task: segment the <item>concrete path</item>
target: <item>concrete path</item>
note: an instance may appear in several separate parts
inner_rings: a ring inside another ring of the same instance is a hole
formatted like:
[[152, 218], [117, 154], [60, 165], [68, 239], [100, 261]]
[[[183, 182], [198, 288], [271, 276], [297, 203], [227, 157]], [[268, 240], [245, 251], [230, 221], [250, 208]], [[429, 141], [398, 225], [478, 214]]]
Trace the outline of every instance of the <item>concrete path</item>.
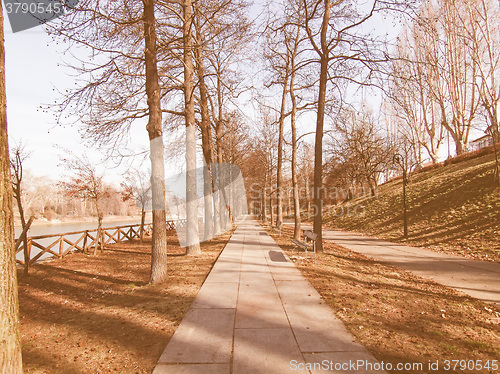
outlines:
[[470, 259], [455, 255], [450, 255], [420, 248], [412, 247], [363, 236], [358, 234], [326, 229], [323, 232], [323, 239], [328, 240], [379, 261], [410, 271], [419, 276], [431, 279], [441, 284], [454, 288], [480, 300], [500, 305], [500, 264]]
[[381, 370], [370, 370], [370, 365], [376, 369], [378, 363], [365, 348], [357, 343], [311, 285], [304, 278], [273, 240], [255, 221], [247, 217], [239, 226], [221, 254], [194, 301], [160, 358], [153, 374], [168, 373], [238, 374], [255, 373], [271, 374], [332, 372], [339, 373], [383, 373]]

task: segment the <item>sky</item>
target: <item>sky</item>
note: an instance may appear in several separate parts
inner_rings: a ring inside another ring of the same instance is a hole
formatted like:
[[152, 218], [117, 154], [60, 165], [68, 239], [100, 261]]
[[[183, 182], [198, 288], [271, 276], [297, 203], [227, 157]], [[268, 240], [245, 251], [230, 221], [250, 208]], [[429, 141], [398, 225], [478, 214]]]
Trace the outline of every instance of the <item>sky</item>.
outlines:
[[60, 174], [58, 151], [54, 145], [76, 147], [80, 137], [75, 129], [55, 126], [54, 116], [50, 113], [44, 113], [41, 109], [41, 105], [53, 103], [59, 95], [55, 88], [62, 89], [69, 87], [70, 81], [58, 65], [60, 59], [57, 46], [52, 43], [42, 28], [38, 27], [18, 33], [12, 33], [10, 26], [5, 18], [6, 81], [7, 95], [7, 110], [9, 143], [11, 147], [15, 144], [22, 141], [30, 155], [26, 162], [26, 168], [31, 170], [34, 175], [41, 176], [45, 175], [54, 177]]
[[[60, 92], [75, 85], [75, 80], [70, 70], [62, 66], [62, 58], [68, 58], [62, 46], [52, 41], [41, 26], [16, 33], [12, 32], [7, 17], [5, 17], [5, 26], [6, 72], [8, 128], [10, 146], [22, 141], [31, 154], [24, 164], [34, 176], [47, 176], [56, 180], [69, 173], [59, 164], [63, 149], [70, 149], [76, 154], [86, 153], [90, 160], [98, 164], [102, 157], [97, 151], [85, 148], [76, 127], [56, 125], [54, 113], [42, 110], [42, 106], [53, 103], [61, 97]], [[399, 25], [392, 22], [384, 22], [380, 19], [374, 21], [368, 26], [378, 33], [389, 33], [393, 38], [399, 32]], [[141, 147], [148, 148], [147, 134], [142, 123], [135, 126], [132, 137]], [[125, 170], [117, 168], [108, 171], [108, 179], [118, 184]], [[315, 120], [314, 116], [305, 116], [306, 128], [313, 130]], [[254, 7], [251, 13], [258, 14], [258, 10]]]
[[[11, 148], [21, 141], [30, 155], [23, 166], [33, 175], [39, 177], [45, 176], [55, 179], [68, 175], [68, 171], [61, 165], [60, 157], [64, 154], [63, 149], [69, 149], [77, 155], [86, 154], [92, 162], [100, 165], [103, 158], [100, 153], [89, 149], [84, 145], [76, 126], [61, 126], [56, 124], [55, 112], [41, 109], [61, 98], [60, 93], [74, 85], [75, 79], [71, 70], [62, 66], [63, 62], [61, 56], [65, 56], [63, 46], [52, 41], [41, 26], [13, 34], [6, 16], [4, 19], [6, 62], [7, 111], [9, 144]], [[142, 147], [148, 147], [148, 139], [146, 130], [139, 131], [137, 125], [133, 133], [134, 141], [139, 142]], [[126, 170], [112, 168], [105, 178], [108, 182], [118, 184], [121, 176]]]

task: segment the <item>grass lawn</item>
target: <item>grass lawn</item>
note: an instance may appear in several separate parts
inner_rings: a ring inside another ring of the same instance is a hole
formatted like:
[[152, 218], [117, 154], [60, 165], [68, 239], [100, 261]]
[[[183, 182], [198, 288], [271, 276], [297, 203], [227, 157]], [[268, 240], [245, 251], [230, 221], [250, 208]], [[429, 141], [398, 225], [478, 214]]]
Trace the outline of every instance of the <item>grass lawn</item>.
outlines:
[[94, 257], [81, 253], [72, 254], [62, 260], [55, 260], [34, 266], [26, 279], [21, 270], [18, 275], [21, 322], [23, 365], [26, 373], [127, 373], [151, 373], [157, 361], [189, 307], [219, 254], [229, 239], [230, 233], [202, 243], [202, 255], [198, 257], [187, 257], [179, 246], [175, 231], [169, 231], [168, 246], [169, 254], [168, 281], [160, 285], [148, 285], [150, 263], [151, 239], [147, 237], [141, 245], [137, 240], [108, 246], [105, 252]]
[[368, 348], [378, 360], [395, 364], [400, 363], [424, 363], [440, 361], [441, 371], [430, 371], [430, 373], [497, 373], [499, 370], [443, 371], [444, 360], [500, 360], [500, 308], [483, 303], [452, 289], [419, 277], [397, 268], [379, 263], [369, 258], [327, 241], [323, 242], [325, 253], [317, 254], [316, 264], [312, 264], [312, 254], [305, 260], [303, 252], [290, 253], [293, 248], [290, 239], [293, 235], [293, 228], [284, 226], [281, 238], [275, 231], [265, 227], [281, 247], [292, 259], [302, 273], [311, 283], [359, 342]]
[[409, 239], [403, 239], [403, 223], [402, 178], [380, 185], [377, 197], [366, 197], [355, 199], [344, 204], [345, 212], [349, 206], [351, 212], [355, 211], [354, 207], [359, 206], [357, 211], [365, 214], [338, 214], [342, 210], [337, 208], [337, 214], [325, 214], [324, 219], [326, 226], [373, 235], [380, 238], [430, 248], [434, 250], [460, 254], [467, 257], [500, 262], [500, 189], [493, 184], [494, 162], [494, 155], [490, 154], [485, 156], [411, 175], [408, 187]]

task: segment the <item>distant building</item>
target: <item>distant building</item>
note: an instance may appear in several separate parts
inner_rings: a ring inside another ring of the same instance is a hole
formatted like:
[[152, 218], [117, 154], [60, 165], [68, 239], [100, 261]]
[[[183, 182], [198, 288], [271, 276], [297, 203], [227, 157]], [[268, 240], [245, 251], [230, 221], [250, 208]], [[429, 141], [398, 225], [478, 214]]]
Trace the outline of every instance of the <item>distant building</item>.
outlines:
[[489, 146], [493, 145], [493, 141], [491, 135], [485, 135], [483, 136], [470, 142], [470, 149], [471, 151], [475, 151]]

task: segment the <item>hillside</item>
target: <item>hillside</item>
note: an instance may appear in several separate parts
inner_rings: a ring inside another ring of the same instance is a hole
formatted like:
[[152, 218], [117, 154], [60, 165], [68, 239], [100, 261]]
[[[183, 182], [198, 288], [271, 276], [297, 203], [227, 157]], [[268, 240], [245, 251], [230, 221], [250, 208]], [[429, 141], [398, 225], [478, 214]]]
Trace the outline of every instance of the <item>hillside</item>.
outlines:
[[327, 213], [324, 218], [326, 226], [351, 231], [360, 232], [397, 242], [404, 242], [410, 245], [430, 248], [435, 250], [456, 253], [471, 257], [500, 262], [500, 188], [495, 188], [493, 181], [494, 156], [490, 154], [485, 156], [411, 175], [407, 190], [409, 230], [409, 239], [403, 239], [403, 221], [402, 178], [397, 179], [380, 186], [378, 196], [353, 200], [345, 204], [344, 208], [357, 206], [365, 208], [365, 213], [358, 215], [346, 215], [339, 217]]

